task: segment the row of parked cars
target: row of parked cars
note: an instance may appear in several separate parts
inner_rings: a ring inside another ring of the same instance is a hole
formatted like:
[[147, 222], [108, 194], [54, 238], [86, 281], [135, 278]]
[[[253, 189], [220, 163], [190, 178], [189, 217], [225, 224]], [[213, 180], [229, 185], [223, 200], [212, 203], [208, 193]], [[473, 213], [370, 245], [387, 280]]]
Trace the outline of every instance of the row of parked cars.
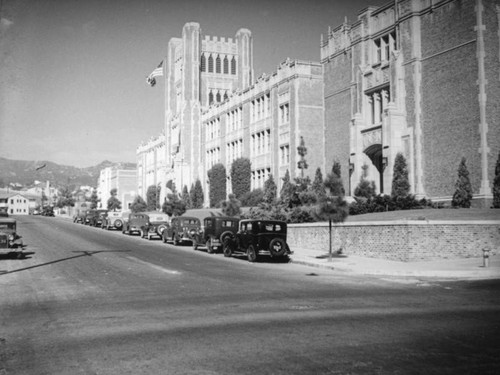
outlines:
[[250, 262], [256, 262], [263, 254], [275, 258], [286, 257], [292, 253], [287, 243], [287, 225], [284, 221], [245, 219], [222, 216], [212, 216], [206, 217], [202, 220], [193, 216], [181, 216], [170, 218], [165, 214], [157, 212], [137, 213], [126, 213], [103, 210], [90, 210], [85, 213], [75, 216], [74, 222], [110, 230], [121, 230], [123, 234], [136, 235], [149, 240], [160, 239], [165, 243], [171, 243], [175, 245], [190, 244], [194, 250], [205, 248], [208, 253], [222, 252], [227, 258], [233, 255], [245, 255]]

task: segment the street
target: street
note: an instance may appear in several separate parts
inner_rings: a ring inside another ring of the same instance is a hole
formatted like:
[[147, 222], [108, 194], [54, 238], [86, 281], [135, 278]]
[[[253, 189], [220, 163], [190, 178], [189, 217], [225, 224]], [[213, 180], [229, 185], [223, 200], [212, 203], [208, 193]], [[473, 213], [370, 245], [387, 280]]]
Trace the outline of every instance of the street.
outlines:
[[266, 261], [251, 264], [244, 259], [226, 258], [221, 254], [207, 254], [204, 250], [194, 251], [190, 245], [176, 246], [73, 223], [66, 219], [34, 216], [18, 216], [18, 229], [29, 253], [26, 259], [0, 258], [0, 374], [312, 374], [497, 374], [500, 370], [500, 280], [448, 282], [360, 276], [290, 263]]

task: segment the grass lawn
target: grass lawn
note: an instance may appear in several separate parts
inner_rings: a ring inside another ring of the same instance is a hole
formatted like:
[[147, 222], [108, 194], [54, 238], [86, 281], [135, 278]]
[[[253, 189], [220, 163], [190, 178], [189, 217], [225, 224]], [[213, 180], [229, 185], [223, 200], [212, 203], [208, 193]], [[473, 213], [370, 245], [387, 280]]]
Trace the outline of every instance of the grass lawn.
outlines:
[[460, 221], [475, 220], [500, 220], [500, 209], [477, 209], [473, 208], [469, 209], [449, 209], [428, 209], [406, 210], [375, 213], [351, 216], [347, 218], [346, 222], [371, 221], [384, 221], [407, 220], [441, 220], [445, 221], [452, 220]]

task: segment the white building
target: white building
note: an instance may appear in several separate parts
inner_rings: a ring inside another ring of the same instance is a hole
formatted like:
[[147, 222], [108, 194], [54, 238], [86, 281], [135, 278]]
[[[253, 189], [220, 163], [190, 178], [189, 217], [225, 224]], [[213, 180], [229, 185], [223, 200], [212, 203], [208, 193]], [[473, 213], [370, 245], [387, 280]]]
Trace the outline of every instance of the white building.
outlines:
[[122, 209], [127, 209], [133, 201], [137, 193], [137, 170], [120, 169], [116, 167], [108, 167], [101, 170], [97, 186], [97, 194], [100, 200], [99, 208], [107, 208], [107, 202], [111, 195], [111, 189], [117, 189], [117, 197], [122, 204]]

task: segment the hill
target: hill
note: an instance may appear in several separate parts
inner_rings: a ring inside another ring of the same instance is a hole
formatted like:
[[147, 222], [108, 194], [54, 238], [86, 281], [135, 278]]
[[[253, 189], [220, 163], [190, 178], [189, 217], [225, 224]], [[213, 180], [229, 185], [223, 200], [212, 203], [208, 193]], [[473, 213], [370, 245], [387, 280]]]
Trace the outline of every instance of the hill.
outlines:
[[[95, 166], [83, 168], [61, 165], [48, 161], [29, 161], [13, 160], [0, 157], [0, 187], [12, 184], [17, 184], [27, 188], [34, 185], [35, 180], [44, 182], [50, 181], [51, 185], [58, 187], [64, 186], [75, 187], [83, 185], [96, 186], [99, 176], [101, 170], [107, 167], [115, 166], [122, 169], [136, 169], [135, 163], [117, 163], [105, 161]], [[37, 171], [37, 168], [44, 165], [45, 166]]]

